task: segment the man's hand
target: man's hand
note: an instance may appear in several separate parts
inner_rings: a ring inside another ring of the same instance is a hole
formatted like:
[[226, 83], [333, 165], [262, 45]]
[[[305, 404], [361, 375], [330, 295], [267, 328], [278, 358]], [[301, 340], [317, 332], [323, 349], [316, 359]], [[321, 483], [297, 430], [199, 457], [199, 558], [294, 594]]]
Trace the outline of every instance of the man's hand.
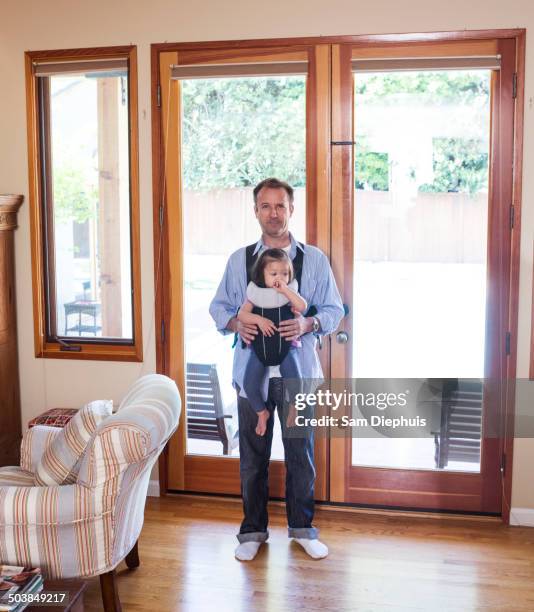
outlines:
[[233, 317], [229, 322], [226, 328], [235, 333], [238, 333], [242, 340], [248, 345], [253, 341], [255, 336], [259, 333], [256, 325], [248, 325], [241, 322], [236, 318], [238, 317]]
[[257, 425], [255, 429], [256, 434], [260, 436], [264, 436], [266, 432], [267, 427], [267, 423], [270, 417], [270, 413], [266, 408], [262, 411], [257, 413], [258, 417], [258, 421]]
[[288, 341], [296, 340], [301, 336], [312, 331], [313, 327], [313, 317], [304, 317], [297, 311], [293, 310], [296, 315], [294, 319], [289, 319], [281, 321], [278, 328], [280, 335]]

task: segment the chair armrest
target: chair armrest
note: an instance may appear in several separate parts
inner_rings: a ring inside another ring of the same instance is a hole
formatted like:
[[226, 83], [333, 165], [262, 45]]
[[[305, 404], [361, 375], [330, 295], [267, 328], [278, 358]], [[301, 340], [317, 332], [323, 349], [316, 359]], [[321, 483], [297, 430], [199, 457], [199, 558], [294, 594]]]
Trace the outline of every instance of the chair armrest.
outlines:
[[3, 526], [41, 526], [68, 525], [86, 521], [93, 521], [100, 518], [105, 514], [109, 514], [111, 510], [103, 511], [101, 505], [96, 503], [95, 490], [80, 484], [76, 483], [69, 485], [62, 485], [39, 487], [0, 486], [0, 533]]
[[97, 547], [99, 554], [93, 554], [93, 548], [98, 540], [94, 534], [113, 534], [113, 511], [111, 507], [102, 507], [102, 499], [96, 495], [94, 490], [79, 484], [47, 487], [22, 487], [10, 486], [0, 487], [0, 560], [2, 564], [39, 567], [51, 578], [70, 578], [78, 576], [95, 575], [107, 570], [109, 565], [109, 554], [104, 554], [105, 544], [101, 541]]
[[27, 471], [35, 474], [36, 467], [40, 460], [46, 449], [57, 435], [61, 432], [61, 428], [42, 425], [36, 425], [25, 432], [21, 444], [21, 458], [20, 467]]

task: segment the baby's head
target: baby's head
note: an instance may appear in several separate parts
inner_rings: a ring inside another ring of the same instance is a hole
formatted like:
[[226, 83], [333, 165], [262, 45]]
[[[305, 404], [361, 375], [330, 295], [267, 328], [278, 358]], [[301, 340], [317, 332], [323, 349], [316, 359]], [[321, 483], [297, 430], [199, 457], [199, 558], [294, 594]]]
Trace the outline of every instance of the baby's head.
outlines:
[[263, 251], [257, 259], [251, 271], [251, 279], [258, 287], [273, 287], [275, 281], [281, 280], [288, 284], [294, 279], [294, 272], [292, 262], [288, 255], [283, 249], [275, 248], [271, 248]]

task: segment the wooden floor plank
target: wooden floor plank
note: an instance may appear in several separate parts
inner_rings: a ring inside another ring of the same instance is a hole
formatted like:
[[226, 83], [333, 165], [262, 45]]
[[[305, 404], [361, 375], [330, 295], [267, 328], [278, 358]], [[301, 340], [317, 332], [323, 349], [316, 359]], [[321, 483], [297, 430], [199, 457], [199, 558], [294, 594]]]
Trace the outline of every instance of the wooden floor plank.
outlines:
[[[125, 612], [203, 612], [207, 610], [241, 612], [273, 610], [277, 612], [319, 610], [371, 612], [481, 611], [532, 612], [534, 608], [534, 529], [506, 527], [495, 519], [439, 518], [356, 513], [317, 509], [316, 524], [321, 528], [321, 537], [330, 548], [329, 558], [318, 561], [309, 559], [298, 545], [288, 540], [283, 505], [270, 507], [270, 539], [252, 563], [240, 563], [234, 559], [235, 536], [241, 517], [241, 505], [235, 500], [181, 496], [148, 499], [145, 524], [139, 545], [141, 566], [130, 572], [122, 563], [117, 574], [120, 596]], [[93, 612], [102, 610], [98, 580], [91, 580], [86, 596], [86, 611]]]

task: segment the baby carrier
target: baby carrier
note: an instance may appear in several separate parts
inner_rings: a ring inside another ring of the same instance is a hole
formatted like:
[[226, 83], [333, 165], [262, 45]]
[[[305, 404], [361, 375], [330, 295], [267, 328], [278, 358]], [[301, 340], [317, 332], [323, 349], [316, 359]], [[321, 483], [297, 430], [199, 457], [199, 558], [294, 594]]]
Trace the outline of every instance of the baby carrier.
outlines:
[[[252, 313], [269, 319], [278, 327], [280, 322], [294, 317], [290, 304], [284, 296], [280, 294], [273, 288], [262, 288], [250, 282], [247, 288], [247, 297], [253, 304]], [[272, 366], [279, 365], [287, 356], [291, 343], [282, 337], [278, 331], [271, 336], [266, 336], [260, 332], [252, 340], [252, 348], [264, 366]], [[295, 278], [288, 286], [298, 292], [298, 284]]]
[[[255, 337], [252, 343], [252, 347], [255, 352], [262, 363], [267, 366], [277, 365], [281, 363], [289, 351], [291, 343], [281, 336], [279, 332], [275, 332], [272, 336], [264, 336], [260, 331]], [[294, 318], [294, 314], [291, 309], [291, 305], [288, 303], [282, 306], [274, 308], [262, 308], [255, 305], [252, 312], [270, 319], [278, 327], [281, 321]], [[246, 259], [247, 287], [250, 282], [252, 269], [260, 250], [254, 256], [254, 250], [257, 243], [254, 243], [246, 247]], [[300, 289], [302, 273], [303, 259], [302, 243], [299, 243], [302, 249], [297, 249], [296, 256], [292, 261], [294, 272], [294, 276]], [[312, 304], [308, 309], [304, 316], [313, 316], [317, 312], [316, 308]], [[242, 347], [246, 349], [246, 344], [242, 341]], [[234, 346], [238, 336], [236, 333]]]

